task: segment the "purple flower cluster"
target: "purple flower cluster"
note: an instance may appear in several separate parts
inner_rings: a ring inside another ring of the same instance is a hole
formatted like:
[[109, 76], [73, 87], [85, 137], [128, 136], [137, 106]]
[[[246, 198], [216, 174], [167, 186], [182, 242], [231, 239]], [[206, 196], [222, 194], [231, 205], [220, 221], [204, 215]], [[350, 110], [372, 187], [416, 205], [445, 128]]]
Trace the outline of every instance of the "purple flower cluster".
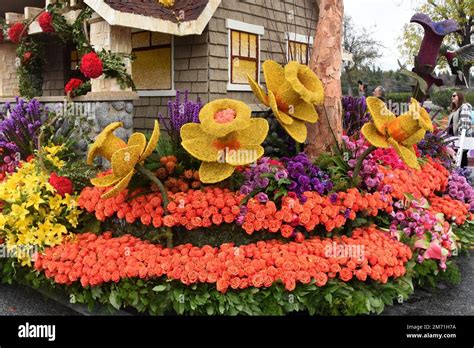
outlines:
[[430, 156], [434, 159], [438, 159], [445, 168], [450, 169], [453, 163], [453, 156], [454, 152], [447, 142], [447, 138], [449, 138], [449, 136], [445, 130], [439, 129], [435, 129], [435, 132], [428, 132], [422, 140], [416, 145], [422, 157]]
[[474, 213], [474, 189], [463, 175], [454, 172], [450, 175], [449, 179], [447, 191], [450, 197], [457, 200], [462, 201], [470, 205], [470, 211]]
[[177, 143], [181, 143], [180, 130], [183, 125], [187, 123], [199, 123], [199, 113], [203, 105], [199, 97], [194, 101], [189, 100], [187, 89], [186, 91], [185, 89], [183, 101], [182, 98], [182, 93], [178, 90], [174, 101], [170, 99], [168, 102], [168, 116], [169, 120], [166, 120], [164, 116], [159, 112], [158, 116], [161, 122], [166, 128], [172, 139]]
[[19, 160], [24, 160], [37, 149], [39, 128], [46, 117], [46, 112], [41, 106], [38, 100], [32, 99], [28, 102], [23, 99], [17, 97], [14, 107], [10, 103], [6, 103], [4, 113], [0, 113], [0, 150], [2, 166], [2, 171], [10, 172], [14, 170]]
[[343, 96], [342, 99], [342, 106], [344, 111], [343, 124], [344, 132], [350, 136], [359, 132], [362, 126], [370, 120], [370, 115], [367, 109], [366, 98], [362, 96], [362, 97]]
[[394, 203], [394, 210], [391, 214], [392, 219], [390, 227], [390, 231], [394, 234], [397, 231], [403, 231], [404, 235], [410, 236], [415, 235], [421, 238], [427, 230], [433, 233], [443, 232], [443, 228], [441, 224], [439, 224], [435, 216], [429, 211], [424, 209], [423, 207], [426, 201], [419, 202], [414, 200], [409, 207], [405, 207], [403, 201], [398, 201]]
[[315, 191], [321, 194], [325, 194], [332, 190], [333, 184], [328, 174], [312, 163], [306, 154], [301, 153], [294, 157], [281, 159], [285, 166], [288, 173], [288, 178], [291, 182], [287, 187], [288, 190], [296, 193], [301, 201], [305, 202], [305, 196], [302, 194], [307, 191]]
[[[277, 181], [283, 178], [288, 178], [288, 172], [283, 168], [278, 166], [277, 162], [272, 160], [268, 157], [264, 157], [259, 159], [256, 165], [251, 166], [244, 174], [246, 178], [245, 183], [241, 187], [240, 192], [245, 195], [249, 195], [251, 192], [262, 191], [266, 189], [269, 185], [272, 177]], [[264, 174], [268, 174], [271, 173], [271, 176], [264, 176]]]

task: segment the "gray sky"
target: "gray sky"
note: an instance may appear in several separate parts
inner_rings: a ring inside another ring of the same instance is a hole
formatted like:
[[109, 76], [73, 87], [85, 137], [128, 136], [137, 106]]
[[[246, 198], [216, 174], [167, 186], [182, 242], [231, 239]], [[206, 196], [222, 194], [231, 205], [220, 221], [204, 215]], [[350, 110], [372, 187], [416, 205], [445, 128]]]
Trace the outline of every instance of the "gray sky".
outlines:
[[352, 17], [356, 27], [364, 27], [368, 29], [372, 32], [375, 39], [382, 43], [385, 48], [381, 48], [382, 57], [375, 64], [385, 70], [394, 70], [398, 69], [397, 59], [399, 58], [399, 54], [397, 46], [397, 38], [401, 35], [404, 24], [409, 23], [410, 18], [415, 14], [415, 8], [421, 4], [422, 0], [344, 0], [344, 10], [346, 14]]

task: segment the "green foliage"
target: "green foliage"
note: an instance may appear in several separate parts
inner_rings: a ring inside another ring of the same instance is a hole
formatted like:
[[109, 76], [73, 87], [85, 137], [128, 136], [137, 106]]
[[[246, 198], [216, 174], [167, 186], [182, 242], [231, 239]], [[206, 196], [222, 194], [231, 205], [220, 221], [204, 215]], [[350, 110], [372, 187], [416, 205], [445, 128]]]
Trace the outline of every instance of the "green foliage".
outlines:
[[412, 93], [408, 92], [401, 92], [399, 93], [388, 93], [386, 96], [386, 97], [387, 102], [390, 101], [393, 103], [409, 103], [412, 96]]
[[469, 92], [464, 94], [465, 100], [466, 101], [472, 105], [474, 106], [474, 92]]
[[453, 284], [457, 284], [461, 281], [459, 269], [454, 260], [446, 262], [447, 269], [443, 271], [439, 269], [438, 264], [435, 260], [425, 260], [421, 263], [415, 263], [414, 261], [410, 261], [412, 267], [410, 273], [412, 272], [413, 280], [417, 286], [424, 287], [428, 287], [435, 288], [437, 284], [443, 282]]
[[469, 220], [461, 226], [454, 225], [453, 232], [456, 238], [456, 242], [461, 253], [468, 253], [469, 250], [474, 248], [474, 222]]
[[[42, 89], [43, 81], [42, 72], [44, 64], [44, 41], [40, 38], [33, 38], [32, 36], [28, 36], [24, 39], [23, 39], [17, 49], [17, 61], [19, 64], [17, 71], [17, 75], [19, 80], [19, 91], [21, 96], [29, 98], [42, 95]], [[25, 59], [26, 55], [31, 55], [31, 58]]]
[[108, 78], [116, 78], [121, 88], [124, 89], [130, 87], [135, 90], [135, 86], [133, 80], [131, 76], [127, 71], [126, 66], [124, 62], [124, 58], [131, 59], [131, 57], [123, 57], [117, 53], [113, 53], [110, 51], [106, 51], [104, 48], [102, 51], [98, 52], [98, 54], [103, 64], [103, 71], [104, 75]]
[[452, 93], [456, 90], [452, 88], [448, 88], [446, 89], [442, 89], [431, 93], [431, 101], [435, 104], [444, 108], [444, 109], [448, 109], [448, 108], [451, 104], [451, 99]]

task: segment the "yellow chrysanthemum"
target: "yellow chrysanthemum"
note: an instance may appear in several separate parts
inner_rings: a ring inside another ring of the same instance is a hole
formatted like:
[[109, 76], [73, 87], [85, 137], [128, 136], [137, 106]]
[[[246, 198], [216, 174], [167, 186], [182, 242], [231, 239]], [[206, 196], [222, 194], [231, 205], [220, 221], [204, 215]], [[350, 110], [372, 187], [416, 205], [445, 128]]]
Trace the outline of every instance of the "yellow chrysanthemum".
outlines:
[[251, 76], [248, 76], [249, 83], [254, 93], [261, 102], [271, 108], [276, 118], [282, 126], [293, 139], [300, 143], [305, 142], [307, 135], [307, 131], [305, 122], [314, 123], [318, 121], [318, 115], [314, 106], [322, 103], [324, 99], [324, 91], [322, 83], [313, 71], [306, 66], [295, 62], [288, 63], [284, 68], [276, 62], [271, 60], [266, 60], [262, 65], [268, 93], [266, 95], [264, 91]]
[[[269, 128], [268, 122], [262, 118], [247, 118], [250, 114], [247, 106], [240, 102], [225, 99], [212, 102], [210, 106], [205, 107], [201, 110], [200, 117], [201, 124], [189, 123], [184, 125], [181, 129], [182, 146], [186, 151], [199, 160], [203, 161], [199, 170], [200, 180], [205, 183], [214, 183], [219, 182], [231, 176], [237, 166], [253, 163], [264, 154], [264, 149], [260, 145], [266, 138]], [[230, 116], [235, 105], [240, 108], [234, 112], [237, 116], [233, 119], [224, 117], [219, 123], [214, 120], [215, 115], [225, 109]], [[214, 110], [214, 114], [210, 114], [210, 110]], [[239, 112], [243, 113], [239, 120]], [[203, 120], [208, 120], [204, 125]]]
[[417, 100], [411, 98], [411, 104], [407, 113], [397, 117], [388, 109], [383, 101], [374, 97], [367, 97], [367, 105], [372, 117], [373, 123], [367, 123], [362, 128], [362, 132], [366, 139], [374, 146], [382, 148], [393, 147], [408, 166], [416, 169], [420, 168], [413, 146], [423, 139], [427, 131], [433, 132], [433, 126], [429, 114], [425, 109], [421, 107]]
[[107, 198], [114, 197], [127, 187], [131, 180], [135, 172], [135, 166], [139, 163], [143, 162], [154, 150], [159, 140], [159, 125], [156, 120], [154, 124], [154, 129], [148, 145], [145, 136], [141, 133], [135, 133], [131, 135], [125, 147], [115, 150], [111, 157], [112, 174], [97, 178], [92, 179], [91, 182], [94, 186], [101, 187], [105, 187], [114, 186], [113, 189], [105, 193], [102, 198]]
[[95, 157], [102, 157], [110, 161], [112, 157], [113, 153], [119, 149], [126, 147], [127, 145], [124, 141], [113, 134], [113, 130], [114, 131], [124, 125], [120, 122], [114, 122], [109, 125], [96, 137], [95, 141], [91, 146], [88, 153], [87, 159], [87, 163], [91, 165]]

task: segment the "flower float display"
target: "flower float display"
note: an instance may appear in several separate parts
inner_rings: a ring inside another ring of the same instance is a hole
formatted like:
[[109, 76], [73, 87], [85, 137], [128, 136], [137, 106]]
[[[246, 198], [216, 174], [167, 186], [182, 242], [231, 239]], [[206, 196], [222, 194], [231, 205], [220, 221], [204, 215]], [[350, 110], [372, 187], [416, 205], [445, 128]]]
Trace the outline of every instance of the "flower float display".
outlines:
[[372, 122], [364, 125], [361, 130], [366, 139], [374, 146], [378, 148], [387, 148], [392, 147], [408, 166], [416, 169], [420, 168], [413, 146], [424, 138], [427, 131], [433, 131], [433, 126], [429, 114], [415, 99], [411, 98], [411, 104], [407, 113], [397, 117], [389, 110], [383, 101], [375, 97], [367, 97], [367, 105], [372, 116]]
[[200, 180], [204, 183], [214, 183], [222, 181], [231, 176], [237, 166], [243, 166], [256, 162], [264, 153], [264, 148], [260, 145], [265, 139], [269, 130], [268, 122], [262, 118], [251, 118], [251, 109], [245, 104], [239, 101], [228, 99], [220, 99], [209, 103], [202, 108], [199, 114], [200, 124], [192, 123], [185, 124], [181, 129], [182, 146], [192, 156], [202, 161], [199, 171]]
[[314, 123], [319, 119], [314, 105], [321, 105], [324, 99], [324, 92], [322, 83], [313, 71], [306, 66], [293, 61], [287, 64], [284, 68], [276, 62], [271, 60], [266, 60], [262, 65], [267, 88], [267, 95], [264, 91], [252, 77], [248, 76], [249, 83], [254, 93], [262, 103], [271, 108], [276, 118], [289, 135], [298, 143], [304, 143], [307, 136], [307, 131], [305, 122]]
[[109, 191], [103, 194], [103, 198], [114, 197], [127, 187], [135, 173], [136, 165], [144, 161], [154, 150], [159, 140], [160, 133], [159, 128], [159, 124], [155, 120], [154, 129], [148, 144], [143, 133], [133, 133], [126, 144], [116, 136], [112, 134], [112, 130], [122, 126], [122, 123], [114, 123], [110, 125], [99, 135], [89, 151], [88, 158], [89, 164], [99, 154], [111, 162], [112, 170], [112, 174], [92, 179], [91, 182], [94, 186], [101, 187], [114, 187]]
[[84, 75], [84, 76], [88, 78], [95, 79], [101, 76], [103, 72], [103, 65], [102, 61], [98, 55], [94, 52], [90, 52], [83, 55], [81, 59], [80, 66], [80, 70]]

